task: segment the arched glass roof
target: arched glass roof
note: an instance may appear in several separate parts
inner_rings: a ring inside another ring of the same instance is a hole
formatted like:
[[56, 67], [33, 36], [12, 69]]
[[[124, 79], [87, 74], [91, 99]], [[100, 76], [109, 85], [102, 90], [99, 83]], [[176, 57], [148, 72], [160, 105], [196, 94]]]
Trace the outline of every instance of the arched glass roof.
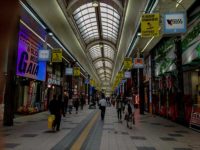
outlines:
[[102, 57], [102, 54], [101, 49], [99, 45], [94, 45], [96, 46], [91, 47], [89, 50], [90, 55], [93, 60], [97, 59], [98, 58]]
[[118, 12], [112, 7], [104, 3], [100, 3], [100, 7], [101, 17], [102, 30], [103, 38], [108, 40], [114, 43], [116, 43], [117, 39], [118, 32], [119, 28], [120, 16]]
[[92, 3], [88, 3], [81, 6], [74, 11], [73, 14], [76, 24], [77, 25], [81, 35], [85, 43], [88, 43], [97, 39], [99, 39], [99, 34], [98, 29], [96, 16], [95, 9], [92, 5]]
[[93, 45], [88, 51], [91, 57], [98, 74], [101, 80], [110, 80], [114, 63], [114, 59], [116, 51], [108, 44], [106, 44], [102, 41], [107, 41], [112, 43], [112, 44], [116, 46], [117, 45], [118, 35], [120, 24], [120, 20], [121, 18], [118, 11], [113, 7], [112, 6], [105, 3], [100, 2], [98, 7], [94, 7], [93, 8], [92, 3], [87, 3], [83, 5], [76, 9], [73, 13], [73, 17], [80, 34], [86, 46], [91, 43], [95, 41], [99, 41], [99, 44]]
[[110, 58], [112, 61], [114, 58], [114, 50], [108, 45], [104, 45], [104, 57]]

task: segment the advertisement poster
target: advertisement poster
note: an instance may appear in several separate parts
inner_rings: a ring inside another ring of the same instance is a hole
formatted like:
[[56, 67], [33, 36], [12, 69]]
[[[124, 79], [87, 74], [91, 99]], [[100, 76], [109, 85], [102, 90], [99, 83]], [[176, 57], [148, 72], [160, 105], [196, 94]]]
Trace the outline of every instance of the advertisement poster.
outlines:
[[23, 77], [25, 77], [38, 80], [45, 81], [46, 73], [46, 62], [38, 62], [38, 49], [39, 49], [35, 43], [31, 41], [31, 39], [24, 34], [24, 33], [20, 31], [19, 35], [18, 52], [17, 62], [16, 71], [16, 75]]

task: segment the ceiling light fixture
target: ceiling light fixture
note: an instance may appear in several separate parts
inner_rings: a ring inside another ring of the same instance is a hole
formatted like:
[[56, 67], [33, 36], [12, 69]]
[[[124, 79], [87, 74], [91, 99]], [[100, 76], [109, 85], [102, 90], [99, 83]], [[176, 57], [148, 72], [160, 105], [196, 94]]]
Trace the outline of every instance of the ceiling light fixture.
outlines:
[[176, 9], [178, 7], [183, 0], [178, 0], [176, 4]]
[[98, 5], [99, 5], [97, 0], [93, 0], [92, 5], [94, 7], [98, 7]]

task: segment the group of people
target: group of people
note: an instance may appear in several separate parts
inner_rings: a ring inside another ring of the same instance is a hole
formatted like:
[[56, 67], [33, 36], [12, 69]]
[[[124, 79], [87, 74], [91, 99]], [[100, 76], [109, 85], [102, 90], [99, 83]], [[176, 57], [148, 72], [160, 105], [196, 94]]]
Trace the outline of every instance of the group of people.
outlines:
[[74, 107], [76, 111], [76, 115], [78, 112], [79, 105], [81, 105], [81, 109], [83, 109], [83, 104], [84, 106], [85, 102], [83, 95], [80, 96], [80, 98], [76, 95], [72, 98], [70, 100], [68, 93], [65, 91], [64, 90], [63, 99], [62, 101], [62, 95], [59, 95], [57, 98], [57, 95], [53, 95], [53, 99], [50, 101], [49, 106], [49, 110], [51, 114], [55, 116], [55, 120], [54, 120], [52, 125], [52, 129], [58, 131], [60, 130], [61, 117], [64, 116], [64, 118], [66, 114], [68, 111], [70, 115], [72, 112], [72, 108]]
[[134, 103], [131, 97], [127, 97], [126, 99], [122, 99], [120, 95], [118, 95], [116, 99], [116, 105], [118, 120], [120, 122], [122, 122], [122, 111], [124, 114], [124, 119], [126, 120], [127, 126], [127, 127], [131, 129], [133, 124], [135, 124], [135, 114]]
[[[116, 105], [118, 120], [120, 122], [122, 122], [122, 111], [124, 114], [124, 118], [126, 121], [127, 127], [131, 129], [133, 124], [135, 124], [135, 116], [134, 116], [135, 114], [134, 103], [131, 97], [127, 97], [124, 99], [122, 99], [120, 95], [118, 95], [115, 101], [116, 101]], [[107, 102], [104, 95], [102, 95], [102, 97], [99, 102], [99, 107], [101, 111], [101, 119], [104, 120], [106, 107], [107, 106]]]

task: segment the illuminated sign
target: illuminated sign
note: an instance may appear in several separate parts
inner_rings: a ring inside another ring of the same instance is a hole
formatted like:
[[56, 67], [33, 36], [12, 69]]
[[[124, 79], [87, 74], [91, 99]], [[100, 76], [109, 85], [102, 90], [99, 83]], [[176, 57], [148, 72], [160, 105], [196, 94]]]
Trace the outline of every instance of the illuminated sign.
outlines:
[[38, 53], [39, 51], [38, 61], [49, 61], [51, 57], [50, 52], [50, 50], [39, 50]]
[[66, 68], [65, 71], [65, 75], [73, 75], [73, 68]]
[[125, 73], [124, 71], [124, 77], [127, 78], [131, 78], [131, 72], [130, 71], [126, 71]]
[[186, 14], [184, 13], [167, 13], [169, 14], [165, 14], [164, 17], [164, 33], [168, 34], [179, 33], [185, 33], [186, 31]]
[[19, 76], [25, 77], [33, 79], [45, 81], [46, 73], [46, 62], [38, 62], [38, 46], [34, 43], [36, 42], [31, 41], [31, 39], [27, 37], [24, 33], [20, 31], [19, 35], [18, 52], [17, 63], [16, 70], [16, 74]]
[[134, 58], [133, 60], [134, 64], [134, 68], [143, 68], [144, 66], [144, 59], [142, 58]]

